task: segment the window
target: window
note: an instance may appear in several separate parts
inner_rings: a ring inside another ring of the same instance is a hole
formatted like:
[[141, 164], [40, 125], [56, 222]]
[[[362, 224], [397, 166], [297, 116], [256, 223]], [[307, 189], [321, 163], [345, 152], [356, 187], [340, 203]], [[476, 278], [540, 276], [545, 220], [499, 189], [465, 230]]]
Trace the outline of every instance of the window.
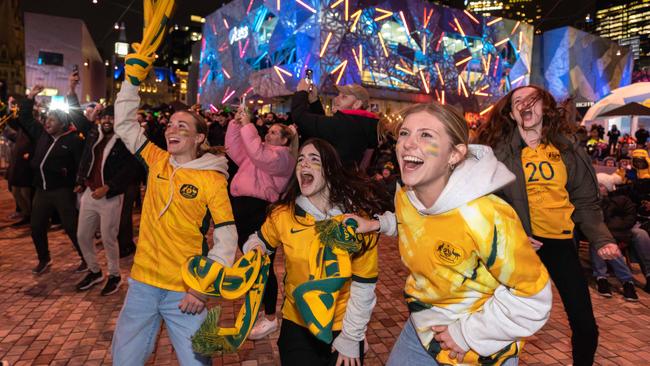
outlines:
[[43, 51], [39, 51], [38, 59], [37, 61], [39, 65], [48, 65], [63, 66], [63, 58], [64, 60], [63, 54]]

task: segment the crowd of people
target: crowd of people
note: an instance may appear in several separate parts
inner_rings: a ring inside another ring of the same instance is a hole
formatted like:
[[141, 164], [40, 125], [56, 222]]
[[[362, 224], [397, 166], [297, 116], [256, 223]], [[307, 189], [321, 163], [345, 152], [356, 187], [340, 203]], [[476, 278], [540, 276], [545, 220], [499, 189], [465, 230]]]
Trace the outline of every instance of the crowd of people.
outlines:
[[[36, 255], [35, 275], [45, 275], [52, 262], [48, 246], [48, 227], [59, 222], [79, 256], [76, 271], [85, 273], [76, 290], [85, 292], [102, 283], [101, 295], [115, 294], [124, 282], [118, 259], [136, 253], [128, 277], [128, 291], [116, 325], [111, 349], [115, 365], [143, 365], [153, 351], [160, 323], [165, 323], [178, 359], [182, 365], [207, 364], [210, 356], [196, 352], [191, 339], [207, 318], [206, 301], [212, 290], [185, 273], [185, 260], [198, 255], [205, 267], [232, 268], [239, 254], [258, 253], [271, 261], [258, 314], [246, 314], [255, 326], [237, 328], [241, 337], [259, 341], [279, 329], [278, 345], [282, 365], [362, 365], [367, 346], [365, 335], [377, 297], [379, 234], [397, 237], [401, 258], [408, 271], [404, 292], [410, 315], [389, 357], [388, 365], [484, 364], [517, 365], [524, 339], [538, 331], [548, 319], [552, 304], [551, 282], [555, 283], [570, 321], [574, 365], [592, 365], [598, 342], [598, 329], [576, 245], [580, 239], [589, 242], [594, 276], [599, 294], [612, 297], [607, 266], [622, 283], [625, 300], [638, 301], [631, 270], [620, 250], [639, 261], [644, 275], [650, 275], [650, 158], [645, 147], [649, 133], [642, 127], [631, 138], [613, 126], [605, 143], [603, 129], [595, 126], [585, 140], [548, 91], [536, 86], [516, 87], [495, 104], [489, 119], [478, 128], [471, 127], [454, 107], [435, 103], [416, 104], [401, 111], [399, 121], [389, 125], [368, 110], [369, 92], [360, 85], [342, 85], [332, 103], [332, 114], [326, 116], [316, 86], [308, 79], [301, 80], [291, 101], [291, 115], [251, 113], [244, 104], [235, 110], [169, 109], [141, 110], [137, 74], [124, 81], [113, 106], [94, 105], [82, 110], [75, 92], [80, 78], [76, 72], [69, 76], [68, 111], [34, 107], [42, 86], [34, 85], [27, 96], [13, 96], [7, 105], [18, 107], [2, 133], [15, 143], [7, 177], [17, 210], [14, 226], [30, 227]], [[133, 243], [133, 206], [142, 207], [138, 241]], [[107, 263], [106, 276], [98, 263], [95, 239], [101, 238]], [[280, 295], [273, 265], [285, 267], [284, 290]], [[604, 160], [616, 170], [610, 174], [594, 172], [594, 164]], [[273, 263], [277, 249], [282, 248], [285, 263]], [[276, 303], [281, 294], [284, 298], [279, 320]]]

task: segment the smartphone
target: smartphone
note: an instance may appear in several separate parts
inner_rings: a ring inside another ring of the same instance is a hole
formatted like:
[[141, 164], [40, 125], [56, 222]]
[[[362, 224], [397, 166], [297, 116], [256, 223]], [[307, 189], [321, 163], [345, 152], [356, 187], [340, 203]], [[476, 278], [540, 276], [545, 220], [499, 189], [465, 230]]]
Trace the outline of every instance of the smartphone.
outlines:
[[306, 78], [309, 84], [309, 91], [310, 93], [313, 89], [313, 70], [311, 69], [306, 69], [305, 75], [306, 74], [305, 78]]
[[74, 73], [78, 73], [79, 69], [78, 65], [76, 64], [74, 64], [72, 68], [72, 72]]

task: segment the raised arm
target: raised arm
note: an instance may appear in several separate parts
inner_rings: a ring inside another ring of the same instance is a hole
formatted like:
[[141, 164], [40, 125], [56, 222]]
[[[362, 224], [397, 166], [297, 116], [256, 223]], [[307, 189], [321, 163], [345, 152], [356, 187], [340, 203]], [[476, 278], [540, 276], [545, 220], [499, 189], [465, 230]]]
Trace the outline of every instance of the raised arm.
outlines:
[[262, 143], [261, 139], [254, 125], [250, 123], [241, 128], [241, 137], [246, 154], [251, 160], [256, 167], [272, 175], [277, 175], [285, 172], [291, 168], [295, 162], [289, 150], [285, 148], [272, 146]]
[[115, 132], [120, 138], [131, 153], [136, 154], [148, 141], [144, 130], [137, 121], [137, 112], [140, 102], [140, 98], [138, 93], [139, 88], [126, 81], [122, 82], [121, 89], [117, 96], [114, 107], [115, 111], [115, 117], [114, 128]]
[[45, 88], [40, 85], [35, 85], [31, 90], [29, 95], [21, 102], [18, 117], [18, 123], [19, 125], [32, 141], [36, 141], [44, 131], [43, 126], [37, 121], [35, 119], [33, 114], [34, 102], [35, 97]]
[[231, 159], [239, 166], [242, 164], [246, 156], [246, 153], [244, 148], [244, 144], [241, 137], [241, 125], [237, 121], [233, 120], [228, 125], [225, 137], [225, 144], [226, 152]]

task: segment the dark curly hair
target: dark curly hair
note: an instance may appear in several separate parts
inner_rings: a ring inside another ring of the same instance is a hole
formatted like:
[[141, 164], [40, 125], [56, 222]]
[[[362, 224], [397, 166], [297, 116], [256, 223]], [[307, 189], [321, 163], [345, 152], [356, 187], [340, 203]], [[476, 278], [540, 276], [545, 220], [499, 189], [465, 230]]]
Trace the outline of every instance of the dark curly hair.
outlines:
[[487, 122], [482, 125], [478, 133], [478, 142], [492, 147], [493, 149], [502, 144], [506, 141], [510, 141], [512, 135], [517, 128], [517, 123], [510, 115], [513, 110], [512, 103], [512, 97], [515, 92], [524, 88], [531, 88], [536, 91], [524, 101], [526, 107], [531, 106], [540, 100], [542, 101], [543, 115], [541, 138], [541, 144], [552, 144], [557, 148], [561, 150], [566, 150], [569, 146], [561, 140], [561, 136], [572, 136], [577, 127], [568, 118], [568, 112], [564, 106], [556, 102], [554, 98], [547, 90], [535, 85], [528, 85], [512, 89], [510, 92], [495, 103]]
[[[331, 204], [342, 209], [344, 213], [351, 213], [366, 217], [372, 217], [376, 214], [381, 214], [393, 210], [393, 201], [388, 192], [377, 183], [372, 181], [368, 178], [360, 176], [353, 171], [344, 167], [337, 152], [331, 144], [321, 138], [311, 138], [302, 144], [299, 151], [312, 144], [320, 155], [322, 169], [326, 183], [329, 189], [329, 199]], [[288, 206], [295, 214], [295, 200], [302, 194], [296, 175], [293, 174], [285, 190], [281, 195], [279, 200], [269, 207], [267, 217], [269, 217], [275, 209]], [[369, 249], [364, 247], [359, 255]]]

